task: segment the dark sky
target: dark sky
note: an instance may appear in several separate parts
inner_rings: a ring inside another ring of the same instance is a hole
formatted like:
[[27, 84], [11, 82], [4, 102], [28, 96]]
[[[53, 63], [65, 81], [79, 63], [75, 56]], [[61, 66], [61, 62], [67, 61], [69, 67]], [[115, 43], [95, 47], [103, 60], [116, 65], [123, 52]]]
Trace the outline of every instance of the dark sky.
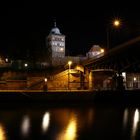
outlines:
[[[64, 1], [50, 2], [52, 3], [38, 1], [36, 2], [27, 2], [23, 1], [18, 3], [13, 1], [10, 3], [4, 2], [1, 4], [0, 17], [0, 54], [11, 56], [26, 56], [27, 52], [33, 55], [39, 55], [41, 50], [45, 47], [45, 38], [49, 33], [53, 25], [54, 18], [57, 23], [57, 27], [60, 29], [61, 33], [66, 35], [66, 52], [70, 55], [74, 55], [85, 54], [94, 44], [98, 44], [102, 46], [106, 46], [106, 31], [108, 25], [110, 34], [110, 48], [115, 46], [135, 36], [140, 35], [140, 9], [134, 5], [130, 3], [123, 3], [115, 4], [115, 2], [110, 3], [110, 5], [102, 2], [97, 4], [93, 0], [92, 3], [87, 3], [83, 1], [79, 3]], [[112, 28], [111, 21], [115, 18], [120, 18], [122, 23], [120, 28], [116, 29]]]

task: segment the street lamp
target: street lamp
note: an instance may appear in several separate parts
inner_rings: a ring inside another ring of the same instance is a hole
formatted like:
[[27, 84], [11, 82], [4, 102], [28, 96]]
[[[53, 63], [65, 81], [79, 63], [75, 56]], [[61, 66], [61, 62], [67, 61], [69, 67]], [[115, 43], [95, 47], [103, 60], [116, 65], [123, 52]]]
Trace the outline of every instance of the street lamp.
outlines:
[[48, 82], [47, 78], [44, 78], [44, 88], [43, 86], [44, 91], [47, 91], [48, 87], [47, 86], [47, 80]]
[[44, 82], [46, 83], [47, 82], [47, 78], [44, 78]]
[[113, 24], [115, 27], [119, 27], [120, 25], [120, 20], [116, 19], [117, 20], [114, 20]]
[[23, 65], [26, 67], [28, 67], [28, 64], [26, 63]]
[[71, 89], [69, 88], [70, 78], [70, 72], [72, 61], [68, 61], [69, 68], [68, 71], [68, 89]]
[[[110, 40], [109, 42], [110, 38], [110, 29], [109, 31], [110, 27], [108, 25], [106, 30], [107, 34], [107, 48], [109, 51], [110, 45]], [[114, 21], [113, 19], [112, 26], [117, 28], [121, 26], [120, 25], [121, 23], [119, 19], [115, 19]]]

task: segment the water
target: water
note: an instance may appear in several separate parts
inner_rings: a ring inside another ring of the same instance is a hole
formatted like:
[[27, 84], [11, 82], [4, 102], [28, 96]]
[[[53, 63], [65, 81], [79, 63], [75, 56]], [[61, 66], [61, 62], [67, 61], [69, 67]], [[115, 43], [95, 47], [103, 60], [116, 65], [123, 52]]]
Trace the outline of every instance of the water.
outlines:
[[0, 111], [0, 140], [122, 140], [120, 139], [127, 140], [140, 140], [140, 108], [138, 107], [125, 106], [108, 104], [97, 105], [93, 104], [88, 105], [84, 104], [80, 105], [78, 103], [70, 106], [66, 105], [61, 106], [59, 105], [54, 105], [52, 106], [35, 104], [31, 105], [31, 104], [24, 106], [25, 105], [19, 106], [19, 105], [11, 107], [12, 106], [4, 108], [1, 104]]

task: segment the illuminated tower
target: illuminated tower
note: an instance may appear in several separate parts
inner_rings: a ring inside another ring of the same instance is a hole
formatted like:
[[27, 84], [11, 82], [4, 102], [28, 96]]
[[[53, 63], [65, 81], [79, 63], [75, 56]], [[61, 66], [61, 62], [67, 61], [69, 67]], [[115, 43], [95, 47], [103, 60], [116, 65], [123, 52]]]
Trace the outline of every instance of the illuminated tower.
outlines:
[[62, 62], [64, 57], [65, 57], [65, 35], [62, 35], [56, 25], [56, 22], [54, 22], [54, 26], [51, 30], [48, 36], [47, 37], [46, 41], [47, 45], [48, 53], [48, 58], [50, 65], [54, 66], [59, 65], [60, 65], [64, 62]]

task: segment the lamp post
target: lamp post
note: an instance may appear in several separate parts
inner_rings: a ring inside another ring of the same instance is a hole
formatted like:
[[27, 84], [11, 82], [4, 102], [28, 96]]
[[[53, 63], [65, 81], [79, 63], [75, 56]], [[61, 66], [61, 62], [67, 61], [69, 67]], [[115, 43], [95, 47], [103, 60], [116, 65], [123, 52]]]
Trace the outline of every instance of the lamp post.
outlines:
[[28, 63], [24, 63], [24, 67], [26, 72], [27, 80], [28, 78]]
[[[109, 51], [110, 45], [110, 27], [108, 25], [106, 30], [107, 36], [107, 48]], [[121, 24], [119, 19], [115, 19], [114, 21], [113, 19], [112, 26], [116, 28], [120, 27], [120, 23]]]
[[47, 84], [47, 80], [48, 82], [47, 78], [44, 78], [44, 88], [43, 86], [44, 91], [47, 91], [48, 89]]
[[69, 82], [70, 84], [70, 72], [72, 61], [68, 61], [69, 68], [68, 71], [68, 89], [70, 89]]

